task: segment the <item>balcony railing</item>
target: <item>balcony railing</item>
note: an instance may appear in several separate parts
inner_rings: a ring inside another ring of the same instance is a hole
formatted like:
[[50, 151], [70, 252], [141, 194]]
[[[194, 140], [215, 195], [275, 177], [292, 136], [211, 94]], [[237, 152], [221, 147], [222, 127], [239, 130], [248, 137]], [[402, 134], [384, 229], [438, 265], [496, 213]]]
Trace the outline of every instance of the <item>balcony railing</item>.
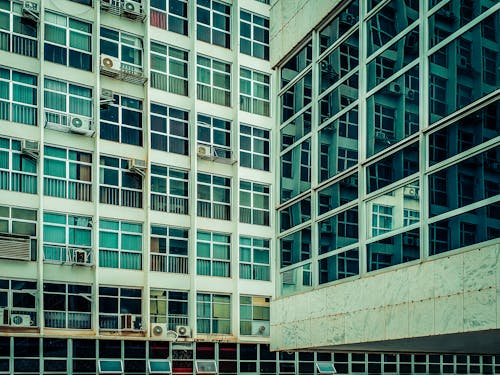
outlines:
[[54, 311], [44, 311], [44, 323], [45, 327], [54, 328], [81, 329], [91, 329], [91, 320], [92, 316], [91, 312], [76, 312]]
[[43, 248], [44, 254], [44, 261], [48, 262], [57, 263], [61, 263], [85, 265], [93, 265], [93, 260], [92, 251], [91, 247], [79, 246], [70, 246], [54, 244], [44, 244]]
[[[215, 203], [200, 201], [198, 201], [198, 216], [212, 218], [222, 220], [230, 220], [230, 205], [226, 204]], [[212, 205], [213, 207], [213, 214], [212, 211]]]
[[157, 211], [174, 213], [181, 214], [188, 214], [188, 202], [187, 198], [175, 197], [169, 197], [165, 195], [152, 193], [151, 196], [151, 209]]
[[54, 178], [48, 177], [44, 177], [44, 191], [45, 195], [54, 197], [65, 198], [83, 201], [91, 201], [91, 191], [92, 185], [88, 182], [70, 181]]
[[37, 176], [33, 174], [29, 174], [12, 171], [0, 170], [0, 189], [5, 190], [9, 190], [27, 193], [36, 194], [37, 192]]
[[[88, 136], [92, 136], [94, 133], [94, 128], [91, 119], [85, 116], [80, 115], [54, 111], [45, 109], [44, 111], [45, 117], [45, 127], [51, 129], [63, 132], [73, 132], [78, 134], [82, 134]], [[75, 125], [75, 120], [78, 120], [78, 126]]]
[[32, 39], [27, 37], [14, 34], [10, 34], [5, 32], [0, 32], [0, 50], [3, 50], [22, 55], [37, 58], [38, 46], [37, 39]]
[[167, 329], [176, 331], [176, 327], [181, 325], [183, 326], [187, 326], [189, 321], [187, 316], [181, 315], [168, 315], [167, 320], [168, 318]]
[[142, 208], [142, 192], [140, 191], [124, 189], [121, 189], [121, 193], [119, 188], [106, 186], [100, 186], [100, 203], [115, 205], [119, 205], [127, 207], [138, 208]]
[[151, 271], [176, 273], [187, 274], [188, 272], [188, 260], [187, 256], [176, 256], [164, 254], [156, 254], [152, 253], [151, 256]]
[[230, 277], [230, 262], [228, 261], [209, 260], [203, 259], [197, 259], [197, 274], [200, 275], [213, 276], [226, 277]]

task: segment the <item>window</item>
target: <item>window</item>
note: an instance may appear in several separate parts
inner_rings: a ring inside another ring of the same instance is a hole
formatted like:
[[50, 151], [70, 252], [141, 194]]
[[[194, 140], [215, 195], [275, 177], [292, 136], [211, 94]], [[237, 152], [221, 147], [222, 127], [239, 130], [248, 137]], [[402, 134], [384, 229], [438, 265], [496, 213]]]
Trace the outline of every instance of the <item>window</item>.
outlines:
[[230, 315], [231, 303], [229, 295], [225, 295], [206, 293], [197, 293], [197, 325], [198, 333], [206, 333], [231, 334], [231, 324]]
[[141, 330], [142, 326], [142, 320], [141, 316], [142, 312], [141, 303], [142, 289], [105, 286], [99, 287], [99, 328], [103, 330]]
[[44, 102], [46, 126], [58, 128], [58, 126], [68, 127], [72, 117], [83, 117], [90, 120], [92, 116], [92, 89], [67, 82], [49, 78], [45, 78], [44, 83]]
[[124, 221], [100, 219], [100, 229], [99, 236], [100, 240], [99, 247], [99, 265], [103, 267], [142, 270], [142, 224]]
[[268, 171], [270, 170], [270, 131], [265, 129], [251, 126], [252, 125], [240, 124], [240, 166], [261, 170]]
[[269, 75], [245, 68], [241, 67], [240, 70], [240, 110], [266, 116], [270, 116], [270, 79]]
[[143, 113], [142, 115], [143, 105], [142, 100], [132, 98], [121, 95], [114, 95], [113, 103], [100, 110], [100, 137], [107, 140], [139, 146], [143, 147]]
[[21, 152], [21, 141], [0, 137], [0, 189], [22, 192], [26, 193], [37, 194], [37, 163], [35, 159]]
[[151, 289], [150, 294], [150, 307], [151, 323], [167, 323], [167, 330], [175, 330], [178, 325], [189, 326], [188, 303], [188, 292], [159, 289]]
[[43, 217], [43, 227], [44, 241], [43, 248], [45, 261], [72, 264], [92, 264], [92, 217], [44, 212]]
[[91, 6], [92, 6], [92, 0], [70, 0], [70, 1], [86, 5]]
[[183, 228], [174, 227], [162, 225], [151, 225], [150, 247], [151, 259], [151, 271], [188, 274], [188, 230]]
[[187, 3], [187, 0], [151, 0], [151, 5], [150, 21], [151, 25], [162, 29], [184, 35], [188, 35]]
[[118, 58], [121, 63], [121, 69], [131, 74], [142, 74], [143, 70], [143, 43], [142, 39], [136, 36], [120, 31], [113, 30], [105, 27], [101, 27], [100, 53]]
[[86, 201], [91, 201], [92, 183], [92, 154], [80, 151], [50, 146], [44, 146], [44, 194], [48, 196]]
[[125, 206], [127, 207], [142, 208], [142, 177], [138, 174], [130, 171], [130, 160], [117, 158], [106, 156], [100, 156], [100, 203]]
[[203, 41], [227, 48], [230, 48], [230, 13], [231, 9], [229, 5], [213, 0], [197, 0], [197, 39]]
[[269, 20], [268, 18], [251, 13], [241, 9], [240, 14], [240, 52], [252, 56], [262, 59], [269, 60]]
[[231, 220], [231, 208], [230, 203], [231, 189], [230, 185], [231, 181], [230, 178], [218, 176], [202, 173], [198, 173], [197, 178], [198, 182], [197, 187], [197, 216], [223, 220]]
[[404, 209], [403, 214], [403, 226], [407, 226], [418, 223], [420, 218], [420, 213], [418, 210], [408, 209]]
[[188, 96], [188, 52], [180, 49], [154, 42], [151, 42], [151, 87], [176, 94]]
[[226, 234], [211, 232], [197, 231], [197, 274], [200, 275], [226, 277], [230, 277], [230, 248], [231, 246], [230, 235]]
[[231, 142], [231, 122], [223, 119], [200, 114], [197, 115], [197, 141], [202, 144], [205, 144], [213, 147], [212, 155], [218, 158], [232, 159]]
[[0, 50], [14, 53], [36, 58], [38, 57], [38, 41], [37, 22], [26, 17], [22, 17], [22, 11], [23, 3], [14, 1], [2, 1], [0, 8]]
[[188, 172], [169, 167], [152, 164], [151, 168], [151, 210], [188, 215]]
[[376, 236], [390, 231], [393, 227], [393, 207], [375, 204], [372, 207], [372, 236]]
[[18, 250], [14, 255], [11, 249], [7, 244], [4, 248], [7, 252], [7, 254], [0, 252], [0, 258], [31, 260], [36, 260], [37, 248], [37, 209], [28, 209], [4, 206], [0, 206], [0, 231], [3, 241], [8, 241], [10, 237], [21, 236], [29, 236], [30, 238], [29, 243], [25, 249], [21, 249], [19, 242], [17, 244]]
[[[3, 120], [30, 125], [37, 125], [37, 76], [0, 67], [0, 120]], [[1, 10], [0, 15], [1, 18]]]
[[45, 60], [75, 68], [90, 71], [92, 70], [92, 25], [88, 23], [48, 11], [45, 11], [45, 31], [44, 56]]
[[255, 182], [240, 180], [240, 222], [244, 223], [269, 226], [269, 204], [270, 186], [261, 184]]
[[270, 281], [270, 240], [268, 239], [255, 237], [241, 236], [239, 249], [240, 259], [239, 273], [241, 279], [248, 279], [266, 281]]
[[83, 329], [91, 329], [92, 308], [91, 304], [92, 298], [91, 289], [91, 285], [86, 285], [59, 283], [44, 283], [43, 293], [44, 309], [44, 326], [52, 328]]
[[13, 315], [18, 315], [22, 317], [21, 320], [25, 326], [38, 326], [36, 308], [37, 308], [36, 303], [37, 281], [33, 281], [12, 279], [0, 279], [0, 309], [6, 308], [5, 309], [2, 316], [0, 316], [0, 323], [3, 325], [17, 325], [17, 321], [13, 322], [12, 319]]
[[187, 111], [174, 108], [159, 104], [151, 103], [151, 148], [154, 149], [184, 155], [189, 155], [188, 136], [188, 132], [189, 126], [188, 121], [189, 117]]
[[231, 106], [231, 95], [230, 91], [231, 81], [231, 68], [230, 64], [217, 60], [201, 56], [197, 56], [197, 99], [225, 106]]
[[270, 302], [270, 297], [244, 296], [240, 296], [240, 335], [269, 336]]

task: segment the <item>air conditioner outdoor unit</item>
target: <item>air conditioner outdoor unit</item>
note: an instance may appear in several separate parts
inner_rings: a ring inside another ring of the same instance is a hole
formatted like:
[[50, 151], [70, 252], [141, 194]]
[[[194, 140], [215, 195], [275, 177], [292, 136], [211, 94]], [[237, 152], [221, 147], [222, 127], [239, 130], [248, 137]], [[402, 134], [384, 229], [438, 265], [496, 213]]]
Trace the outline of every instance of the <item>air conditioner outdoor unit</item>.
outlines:
[[23, 16], [35, 21], [39, 21], [39, 13], [40, 11], [38, 2], [34, 1], [24, 1], [23, 3], [22, 14]]
[[36, 160], [39, 156], [40, 146], [38, 141], [24, 139], [22, 140], [21, 149], [22, 153], [26, 154], [30, 156]]
[[339, 18], [340, 22], [349, 25], [353, 25], [356, 21], [356, 17], [349, 13], [342, 13]]
[[392, 94], [398, 94], [396, 95], [402, 94], [402, 87], [399, 83], [395, 82], [391, 82], [388, 87], [388, 92]]
[[198, 144], [197, 147], [197, 155], [201, 158], [210, 158], [214, 155], [212, 155], [212, 150], [211, 146], [202, 144]]
[[31, 325], [31, 316], [26, 314], [12, 314], [10, 320], [10, 325], [16, 327], [30, 327]]
[[270, 326], [268, 321], [253, 321], [252, 324], [252, 335], [267, 336], [271, 335], [270, 334]]
[[121, 70], [121, 63], [119, 59], [115, 57], [103, 54], [100, 57], [100, 62], [101, 70], [110, 74], [115, 75], [119, 74]]
[[381, 141], [387, 141], [388, 139], [387, 134], [382, 131], [376, 131], [375, 134], [375, 139]]
[[100, 94], [100, 104], [106, 104], [114, 101], [114, 92], [111, 90], [102, 88]]
[[334, 82], [338, 79], [338, 75], [336, 71], [334, 70], [332, 65], [325, 60], [322, 60], [320, 64], [321, 71], [322, 73], [322, 77], [323, 77], [330, 82]]
[[73, 260], [74, 264], [87, 264], [87, 257], [88, 255], [86, 251], [85, 250], [77, 249], [79, 250], [74, 250], [73, 255]]
[[459, 55], [457, 60], [457, 68], [461, 70], [467, 71], [471, 69], [471, 65], [468, 60], [467, 57]]
[[101, 10], [102, 9], [109, 9], [111, 6], [111, 0], [101, 0], [100, 3]]
[[409, 236], [403, 236], [403, 244], [407, 246], [417, 246], [417, 242], [415, 237]]
[[123, 4], [123, 10], [125, 14], [135, 17], [140, 15], [141, 13], [141, 7], [139, 3], [133, 1], [127, 0], [125, 0]]
[[419, 192], [418, 187], [405, 187], [404, 190], [404, 196], [410, 198], [414, 199], [418, 199], [419, 197]]
[[443, 7], [436, 12], [436, 15], [450, 22], [454, 21], [456, 17], [454, 13], [454, 12], [444, 9], [444, 7]]
[[418, 99], [418, 93], [417, 91], [412, 89], [408, 89], [406, 93], [406, 97], [409, 101], [413, 101], [417, 99]]
[[130, 159], [129, 162], [129, 170], [142, 176], [145, 176], [145, 172], [147, 167], [146, 161], [145, 160], [137, 159]]
[[151, 326], [151, 336], [155, 338], [161, 338], [166, 339], [168, 330], [166, 328], [166, 324], [164, 323], [152, 323]]
[[191, 337], [191, 328], [190, 326], [180, 325], [178, 326], [176, 326], [176, 333], [177, 333], [179, 337]]
[[71, 116], [70, 119], [69, 123], [69, 127], [70, 131], [75, 133], [82, 134], [89, 134], [89, 132], [92, 132], [91, 127], [91, 123], [90, 119], [82, 117], [76, 116]]

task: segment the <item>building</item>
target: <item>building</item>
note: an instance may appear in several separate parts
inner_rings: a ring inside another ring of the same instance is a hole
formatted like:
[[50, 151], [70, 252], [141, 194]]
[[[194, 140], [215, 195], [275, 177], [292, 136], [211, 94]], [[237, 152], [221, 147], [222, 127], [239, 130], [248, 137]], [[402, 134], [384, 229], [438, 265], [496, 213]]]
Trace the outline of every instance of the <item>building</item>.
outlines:
[[[275, 295], [276, 259], [274, 202], [280, 200], [274, 187], [280, 135], [274, 131], [281, 113], [274, 98], [281, 89], [269, 59], [284, 51], [269, 44], [271, 10], [281, 3], [262, 0], [0, 0], [0, 374], [211, 374], [318, 374], [325, 370], [315, 363], [334, 364], [339, 372], [446, 372], [500, 372], [500, 358], [494, 356], [307, 352], [270, 352], [270, 301]], [[298, 111], [292, 99], [286, 117]], [[307, 118], [303, 117], [301, 132], [307, 133]], [[291, 174], [297, 153], [288, 162]], [[327, 79], [336, 79], [326, 65]], [[306, 162], [300, 173], [309, 174]]]
[[[277, 69], [278, 112], [280, 151], [276, 181], [279, 185], [278, 232], [278, 297], [271, 305], [271, 348], [275, 350], [305, 350], [498, 354], [500, 346], [500, 218], [498, 214], [500, 195], [500, 75], [499, 44], [500, 2], [487, 0], [413, 1], [277, 1], [271, 5], [271, 64]], [[423, 372], [446, 371], [425, 366], [439, 361], [423, 355]]]

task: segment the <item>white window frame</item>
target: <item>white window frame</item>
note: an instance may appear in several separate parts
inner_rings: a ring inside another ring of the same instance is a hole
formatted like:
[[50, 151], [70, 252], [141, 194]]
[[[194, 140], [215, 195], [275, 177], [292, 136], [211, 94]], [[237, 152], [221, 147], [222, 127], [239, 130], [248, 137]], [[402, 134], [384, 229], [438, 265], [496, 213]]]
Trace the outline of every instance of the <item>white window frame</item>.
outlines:
[[[198, 172], [197, 177], [197, 188], [198, 192], [197, 203], [197, 216], [222, 220], [231, 220], [231, 178], [229, 177], [215, 175], [207, 173]], [[227, 202], [223, 201], [218, 201], [214, 199], [215, 189], [223, 189], [228, 195], [229, 199]], [[200, 190], [203, 186], [209, 189], [209, 197], [200, 197]], [[220, 184], [213, 181], [221, 179], [227, 184]], [[200, 181], [200, 177], [209, 178], [209, 182]]]
[[[206, 276], [231, 277], [231, 238], [230, 234], [205, 231], [200, 230], [197, 232], [196, 247], [197, 275]], [[200, 246], [208, 246], [210, 254], [207, 256], [200, 255]], [[225, 250], [227, 256], [218, 256], [216, 253], [217, 248]]]
[[[37, 115], [38, 111], [37, 100], [38, 102], [38, 79], [36, 75], [26, 73], [21, 71], [10, 69], [6, 67], [0, 66], [0, 69], [8, 73], [9, 78], [4, 78], [0, 77], [0, 85], [8, 85], [8, 98], [0, 98], [0, 106], [4, 108], [8, 105], [7, 117], [0, 120], [5, 120], [23, 124], [36, 126], [38, 121]], [[22, 88], [24, 91], [28, 90], [32, 90], [32, 97], [35, 103], [33, 104], [25, 103], [15, 99], [14, 91], [18, 87]], [[14, 80], [14, 75], [21, 74], [32, 79], [34, 84]]]
[[[151, 47], [150, 55], [151, 63], [151, 87], [157, 89], [184, 96], [188, 96], [188, 82], [189, 78], [188, 67], [189, 62], [188, 57], [188, 51], [158, 42], [152, 40], [150, 43]], [[161, 59], [166, 69], [164, 71], [153, 68], [153, 59]], [[185, 76], [175, 74], [172, 70], [172, 66], [170, 66], [175, 64], [183, 67], [185, 71]], [[179, 57], [184, 54], [183, 58]]]
[[[270, 264], [270, 239], [244, 235], [241, 235], [239, 241], [239, 247], [240, 255], [239, 259], [240, 263], [239, 268], [239, 278], [242, 279], [258, 280], [263, 281], [271, 281]], [[256, 261], [256, 251], [267, 252], [268, 263], [261, 263]], [[249, 251], [250, 259], [249, 261], [243, 260], [245, 258], [241, 252], [245, 250]], [[261, 241], [263, 245], [260, 245]], [[267, 247], [265, 246], [267, 241]], [[249, 275], [251, 277], [245, 277]]]
[[[188, 255], [189, 251], [188, 238], [189, 229], [185, 228], [155, 224], [151, 224], [150, 233], [150, 243], [151, 271], [175, 273], [184, 274], [188, 274]], [[170, 250], [171, 248], [171, 241], [185, 242], [186, 253], [182, 255], [180, 254], [172, 254]], [[157, 249], [154, 248], [154, 239], [158, 239], [158, 243], [161, 239], [165, 240], [165, 252], [159, 252], [159, 244]], [[154, 228], [165, 230], [165, 234], [152, 233]], [[183, 237], [174, 233], [180, 231], [185, 232]]]
[[[270, 84], [270, 75], [251, 69], [244, 67], [240, 67], [240, 110], [264, 116], [270, 116], [270, 93], [271, 89]], [[258, 95], [259, 88], [265, 93], [262, 97]], [[249, 88], [251, 92], [244, 92], [244, 88], [245, 86]]]
[[[231, 64], [226, 62], [209, 57], [198, 55], [197, 58], [197, 99], [228, 107], [231, 107]], [[216, 81], [221, 82], [227, 80], [230, 82], [226, 85], [216, 84]], [[207, 83], [202, 81], [202, 76], [206, 76]]]
[[[115, 234], [117, 237], [117, 248], [106, 247], [99, 243], [99, 251], [100, 267], [104, 267], [122, 269], [142, 270], [143, 260], [143, 223], [104, 218], [100, 218], [100, 224], [99, 235], [101, 236], [105, 233]], [[141, 249], [137, 250], [123, 248], [127, 242], [123, 236], [129, 236], [140, 237]], [[103, 252], [117, 253], [118, 257], [116, 267], [109, 265], [104, 265], [104, 261], [101, 259], [105, 256]], [[125, 254], [133, 255], [137, 259], [139, 263], [137, 267], [124, 267], [122, 261]], [[140, 231], [133, 231], [122, 228], [127, 225], [140, 226]], [[105, 222], [116, 224], [118, 229], [114, 228], [104, 228], [102, 225], [103, 220]]]
[[[246, 180], [240, 180], [240, 208], [239, 206], [240, 214], [240, 222], [243, 223], [258, 225], [270, 226], [270, 201], [271, 197], [270, 195], [271, 187], [268, 185]], [[255, 201], [260, 197], [265, 202], [267, 197], [267, 207], [258, 207], [257, 202]], [[260, 212], [263, 216], [263, 222], [256, 222], [254, 214]], [[249, 205], [244, 205], [242, 202], [245, 195], [249, 198]], [[267, 215], [267, 221], [266, 218], [266, 213]]]

